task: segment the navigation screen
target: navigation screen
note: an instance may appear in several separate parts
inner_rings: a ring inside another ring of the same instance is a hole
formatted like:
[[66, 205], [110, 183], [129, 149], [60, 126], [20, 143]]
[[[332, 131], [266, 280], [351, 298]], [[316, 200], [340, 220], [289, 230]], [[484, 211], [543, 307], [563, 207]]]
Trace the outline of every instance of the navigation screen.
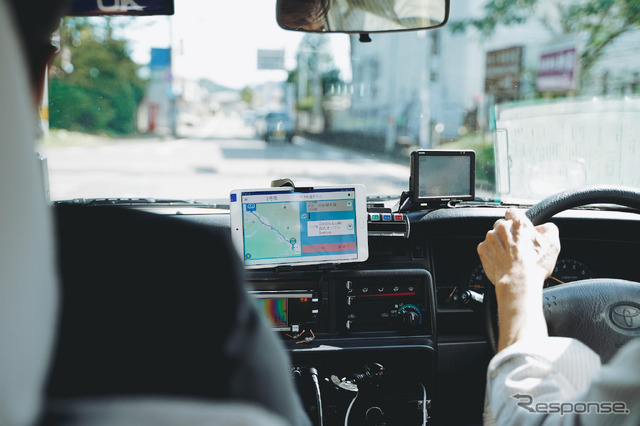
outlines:
[[469, 184], [471, 179], [470, 175], [469, 158], [464, 156], [420, 156], [420, 174], [419, 197], [447, 197], [459, 195], [468, 195], [471, 190]]
[[272, 327], [282, 329], [288, 327], [288, 299], [284, 298], [277, 298], [273, 299], [265, 298], [257, 299], [260, 311], [264, 313], [265, 316], [270, 323]]
[[358, 259], [358, 242], [356, 226], [356, 192], [354, 188], [335, 189], [317, 189], [309, 192], [275, 191], [241, 192], [240, 197], [242, 212], [242, 254], [245, 265], [259, 265], [282, 264], [301, 262], [334, 261]]
[[459, 200], [473, 200], [475, 196], [475, 153], [470, 150], [418, 150], [411, 153], [411, 189], [413, 200], [417, 202], [425, 202], [454, 199]]
[[313, 293], [308, 291], [256, 291], [250, 290], [249, 292], [253, 297], [259, 310], [268, 321], [272, 329], [279, 331], [292, 331], [296, 332], [301, 331], [306, 324], [314, 321], [314, 316], [317, 310], [313, 311], [315, 306]]

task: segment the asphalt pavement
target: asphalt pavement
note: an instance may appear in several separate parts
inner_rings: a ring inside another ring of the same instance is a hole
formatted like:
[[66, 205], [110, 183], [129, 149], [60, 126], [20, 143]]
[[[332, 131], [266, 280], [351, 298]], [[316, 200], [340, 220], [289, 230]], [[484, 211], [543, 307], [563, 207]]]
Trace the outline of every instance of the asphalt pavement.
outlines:
[[227, 199], [231, 189], [268, 187], [273, 179], [289, 177], [298, 185], [307, 186], [359, 183], [366, 185], [368, 195], [397, 195], [408, 188], [409, 162], [405, 165], [374, 157], [367, 153], [359, 153], [310, 141], [297, 136], [291, 144], [284, 141], [267, 143], [257, 138], [253, 127], [245, 125], [239, 116], [215, 116], [194, 127], [183, 127], [179, 129], [180, 138], [155, 137], [119, 140], [105, 139], [101, 142], [46, 145], [39, 150], [48, 159], [51, 199], [56, 200], [78, 198], [146, 197], [192, 199]]

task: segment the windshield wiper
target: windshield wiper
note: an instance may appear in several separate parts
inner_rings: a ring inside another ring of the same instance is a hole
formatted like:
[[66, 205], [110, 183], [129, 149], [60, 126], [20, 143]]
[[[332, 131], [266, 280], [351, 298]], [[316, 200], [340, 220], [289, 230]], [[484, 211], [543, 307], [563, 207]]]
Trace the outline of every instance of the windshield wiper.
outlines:
[[89, 206], [110, 206], [139, 207], [151, 205], [155, 206], [172, 207], [216, 208], [221, 209], [229, 209], [229, 203], [208, 202], [191, 200], [160, 198], [74, 198], [76, 199], [56, 201], [55, 204], [77, 204]]

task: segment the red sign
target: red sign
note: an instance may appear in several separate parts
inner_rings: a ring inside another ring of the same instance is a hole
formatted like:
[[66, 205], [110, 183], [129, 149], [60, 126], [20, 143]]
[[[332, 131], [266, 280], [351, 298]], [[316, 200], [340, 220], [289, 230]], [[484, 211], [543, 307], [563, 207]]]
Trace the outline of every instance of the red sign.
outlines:
[[564, 91], [576, 89], [577, 71], [576, 73], [577, 55], [576, 47], [568, 47], [557, 50], [541, 53], [536, 85], [539, 91], [545, 92], [554, 91]]

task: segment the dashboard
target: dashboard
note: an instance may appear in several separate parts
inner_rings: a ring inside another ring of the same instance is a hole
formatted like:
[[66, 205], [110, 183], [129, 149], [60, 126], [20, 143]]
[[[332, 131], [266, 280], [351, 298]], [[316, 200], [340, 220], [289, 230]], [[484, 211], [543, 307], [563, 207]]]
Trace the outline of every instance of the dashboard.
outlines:
[[[350, 416], [350, 424], [377, 424], [381, 418], [391, 424], [421, 424], [422, 407], [426, 406], [433, 424], [481, 424], [486, 368], [492, 355], [485, 334], [482, 299], [484, 290], [489, 283], [483, 273], [476, 249], [496, 220], [504, 216], [506, 209], [502, 207], [462, 207], [412, 212], [385, 227], [369, 223], [369, 257], [366, 262], [336, 265], [285, 267], [246, 271], [252, 291], [277, 330], [290, 354], [305, 406], [313, 419], [315, 397], [307, 371], [316, 371], [322, 396], [325, 424], [343, 424], [345, 416]], [[640, 273], [634, 260], [640, 253], [640, 216], [627, 212], [584, 210], [571, 210], [552, 218], [560, 230], [562, 248], [557, 267], [545, 286], [553, 286], [583, 278], [604, 277], [640, 281]], [[210, 226], [229, 227], [228, 215], [177, 215]], [[358, 402], [354, 404], [353, 390], [360, 385]], [[287, 306], [288, 317], [273, 314]], [[385, 374], [375, 373], [381, 367]]]

